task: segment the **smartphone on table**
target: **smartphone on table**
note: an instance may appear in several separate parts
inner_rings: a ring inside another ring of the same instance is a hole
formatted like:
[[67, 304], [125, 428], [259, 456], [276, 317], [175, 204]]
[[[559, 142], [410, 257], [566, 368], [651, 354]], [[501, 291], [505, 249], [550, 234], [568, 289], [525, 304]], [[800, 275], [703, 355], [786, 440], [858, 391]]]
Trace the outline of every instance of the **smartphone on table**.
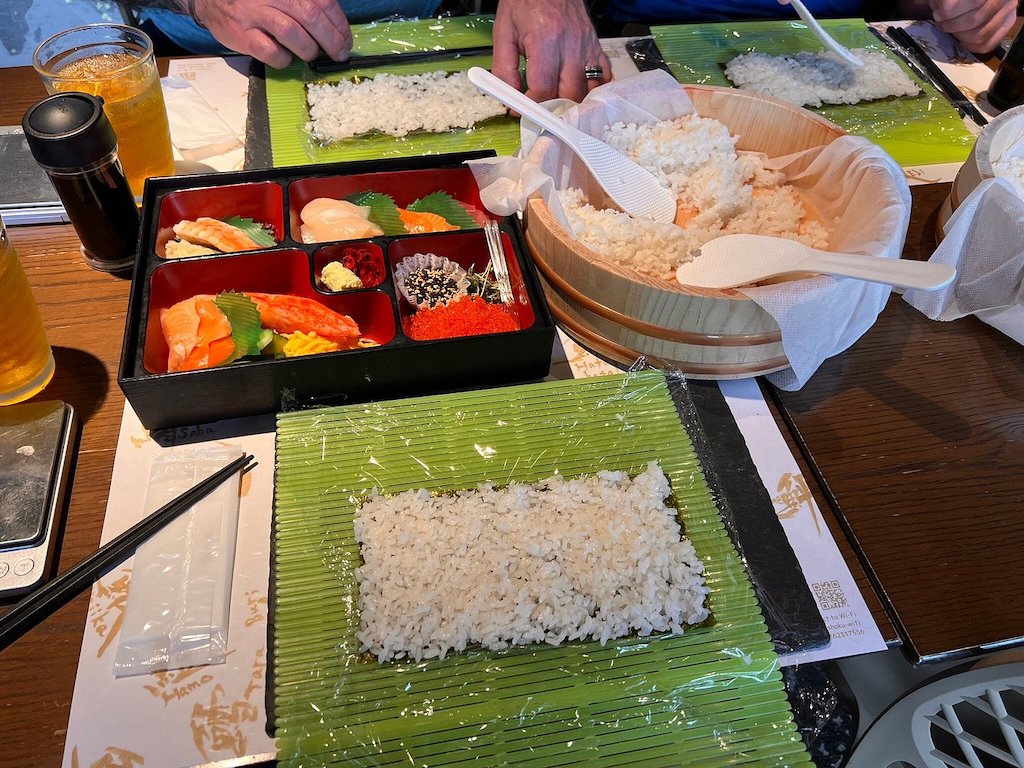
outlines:
[[41, 401], [0, 407], [0, 599], [16, 596], [30, 591], [52, 576], [55, 556], [61, 532], [67, 492], [75, 450], [78, 424], [73, 408], [66, 403], [58, 401]]

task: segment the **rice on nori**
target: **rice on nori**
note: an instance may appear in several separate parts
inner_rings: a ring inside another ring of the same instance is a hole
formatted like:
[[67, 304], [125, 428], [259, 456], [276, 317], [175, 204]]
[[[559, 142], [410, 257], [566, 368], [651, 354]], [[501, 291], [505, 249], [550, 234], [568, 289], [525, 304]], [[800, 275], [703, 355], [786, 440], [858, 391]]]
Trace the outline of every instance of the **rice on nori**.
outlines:
[[892, 97], [916, 96], [921, 90], [895, 61], [882, 52], [854, 48], [851, 52], [863, 62], [863, 67], [853, 67], [834, 53], [827, 51], [812, 53], [804, 51], [793, 55], [773, 55], [757, 52], [745, 53], [734, 58], [725, 66], [725, 75], [739, 88], [767, 95], [801, 106], [819, 107], [825, 104], [852, 104]]
[[707, 619], [703, 567], [690, 541], [682, 536], [676, 510], [664, 504], [670, 493], [669, 482], [659, 466], [653, 463], [633, 479], [623, 472], [601, 471], [594, 477], [567, 479], [559, 475], [531, 484], [514, 483], [498, 490], [491, 483], [445, 496], [419, 489], [392, 496], [374, 495], [356, 510], [354, 529], [364, 563], [358, 570], [361, 649], [375, 654], [379, 660], [441, 658], [475, 644], [491, 650], [542, 642], [553, 645], [592, 638], [603, 642], [634, 633], [643, 637], [655, 632], [683, 633], [683, 626]]
[[453, 129], [466, 128], [489, 118], [505, 114], [505, 106], [479, 91], [463, 72], [449, 74], [441, 70], [428, 73], [407, 75], [384, 73], [361, 80], [343, 80], [336, 83], [320, 82], [307, 85], [307, 98], [310, 119], [305, 128], [316, 141], [331, 142], [366, 134], [377, 133], [401, 137], [415, 131], [438, 133]]

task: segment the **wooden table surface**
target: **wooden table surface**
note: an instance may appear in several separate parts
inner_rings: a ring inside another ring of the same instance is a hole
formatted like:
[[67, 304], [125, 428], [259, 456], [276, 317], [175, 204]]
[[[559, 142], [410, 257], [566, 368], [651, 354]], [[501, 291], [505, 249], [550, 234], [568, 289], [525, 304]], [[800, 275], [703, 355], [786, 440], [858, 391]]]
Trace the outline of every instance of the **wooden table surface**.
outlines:
[[[79, 241], [70, 225], [13, 226], [7, 231], [18, 252], [43, 316], [56, 361], [56, 372], [49, 386], [35, 399], [64, 400], [74, 407], [82, 426], [58, 569], [65, 571], [98, 547], [105, 511], [124, 399], [117, 383], [117, 368], [130, 286], [128, 280], [89, 269], [79, 252]], [[87, 592], [74, 600], [0, 654], [0, 766], [60, 766], [88, 604]], [[17, 124], [32, 104], [47, 94], [31, 68], [0, 69], [0, 124]]]
[[[1024, 401], [1024, 348], [973, 316], [946, 323], [931, 321], [894, 294], [875, 325], [849, 351], [826, 362], [799, 392], [771, 392], [822, 489], [888, 608], [908, 656], [914, 661], [947, 658], [1024, 643]], [[936, 212], [946, 196], [945, 185], [914, 187], [914, 205], [904, 258], [926, 259], [933, 252]]]
[[[1024, 432], [1024, 359], [1020, 347], [972, 318], [947, 325], [930, 323], [894, 297], [873, 330], [847, 353], [829, 362], [800, 393], [774, 393], [796, 435], [787, 435], [805, 472], [821, 472], [818, 493], [828, 521], [887, 640], [897, 640], [888, 612], [900, 617], [903, 641], [924, 654], [945, 651], [1021, 635], [1024, 619], [1020, 594], [1022, 525], [1011, 513], [1020, 510], [1024, 454], [1018, 447]], [[41, 308], [58, 365], [55, 378], [38, 399], [63, 399], [77, 410], [82, 428], [58, 569], [61, 573], [98, 547], [124, 399], [115, 381], [130, 284], [125, 279], [96, 272], [85, 265], [70, 225], [16, 227], [9, 229]], [[59, 766], [88, 604], [84, 593], [0, 654], [0, 766]], [[31, 69], [0, 69], [0, 124], [14, 124], [44, 92]], [[912, 258], [929, 255], [935, 215], [949, 185], [914, 187], [915, 206], [906, 251]], [[881, 601], [870, 585], [875, 577], [888, 601]], [[860, 554], [867, 554], [871, 575], [860, 567]], [[825, 502], [834, 503], [842, 518], [831, 517]], [[850, 546], [844, 525], [863, 551]]]

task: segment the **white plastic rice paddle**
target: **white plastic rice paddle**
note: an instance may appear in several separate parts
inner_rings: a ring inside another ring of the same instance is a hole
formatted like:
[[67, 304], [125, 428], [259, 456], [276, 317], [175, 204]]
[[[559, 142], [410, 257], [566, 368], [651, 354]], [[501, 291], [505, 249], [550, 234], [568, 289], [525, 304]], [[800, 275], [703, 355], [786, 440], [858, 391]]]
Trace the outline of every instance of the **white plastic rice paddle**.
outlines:
[[934, 291], [947, 285], [955, 278], [955, 269], [950, 265], [831, 252], [815, 249], [793, 240], [752, 234], [731, 234], [716, 238], [701, 246], [699, 256], [677, 268], [676, 276], [679, 283], [694, 287], [723, 289], [752, 284], [779, 275], [798, 272], [819, 273], [848, 277], [900, 287]]
[[864, 67], [863, 62], [846, 48], [840, 44], [825, 31], [804, 4], [801, 0], [788, 0], [790, 4], [820, 42], [847, 62], [856, 67]]
[[563, 142], [579, 156], [611, 199], [624, 211], [635, 216], [648, 218], [658, 222], [671, 223], [677, 214], [675, 196], [649, 172], [604, 142], [580, 131], [481, 67], [473, 67], [468, 70], [468, 78], [476, 87], [537, 124]]

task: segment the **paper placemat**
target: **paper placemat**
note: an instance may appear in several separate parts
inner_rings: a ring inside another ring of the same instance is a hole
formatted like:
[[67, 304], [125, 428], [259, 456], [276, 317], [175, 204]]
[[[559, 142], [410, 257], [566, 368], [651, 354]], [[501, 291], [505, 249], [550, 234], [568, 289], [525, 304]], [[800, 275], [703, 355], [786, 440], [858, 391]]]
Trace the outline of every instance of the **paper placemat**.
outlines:
[[[126, 404], [120, 431], [102, 540], [108, 540], [137, 520], [146, 495], [137, 478], [146, 477], [153, 457], [167, 451], [186, 451], [205, 441], [221, 440], [255, 455], [259, 464], [244, 488], [229, 637], [230, 653], [226, 664], [117, 680], [112, 671], [113, 654], [130, 580], [130, 563], [100, 580], [92, 593], [71, 709], [63, 765], [70, 768], [130, 759], [149, 768], [241, 764], [274, 754], [274, 742], [266, 735], [265, 688], [269, 555], [273, 492], [274, 438], [272, 417], [162, 432], [159, 436], [164, 445], [155, 441]], [[733, 410], [803, 569], [818, 582], [819, 606], [833, 632], [833, 643], [812, 658], [838, 658], [885, 647], [866, 607], [852, 615], [835, 601], [838, 593], [826, 585], [837, 581], [849, 606], [864, 604], [827, 528], [822, 525], [808, 489], [757, 387], [741, 395], [747, 401], [747, 416]], [[551, 379], [578, 378], [618, 373], [620, 369], [594, 356], [560, 332], [552, 360]], [[858, 622], [850, 628], [865, 630], [837, 637], [841, 624]], [[793, 654], [780, 657], [783, 665], [812, 657]], [[765, 464], [765, 456], [771, 457], [775, 465]]]
[[90, 599], [62, 763], [67, 768], [124, 765], [175, 768], [218, 763], [226, 766], [250, 762], [253, 755], [274, 757], [274, 742], [266, 734], [265, 698], [268, 673], [267, 629], [271, 507], [273, 488], [274, 440], [264, 421], [222, 422], [217, 425], [161, 431], [157, 442], [126, 403], [121, 424], [101, 542], [105, 543], [139, 521], [143, 516], [151, 460], [157, 456], [192, 453], [211, 441], [252, 453], [259, 464], [243, 477], [231, 601], [227, 659], [224, 664], [201, 666], [115, 679], [113, 663], [130, 589], [132, 562], [131, 558], [95, 582]]
[[[884, 650], [885, 642], [828, 527], [823, 521], [809, 487], [754, 379], [717, 382], [740, 431], [788, 540], [803, 571], [830, 636], [830, 642], [823, 648], [796, 651], [779, 656], [783, 666], [839, 658]], [[557, 355], [552, 370], [573, 375], [579, 378], [605, 375], [618, 371], [617, 367], [600, 359], [559, 330], [558, 335], [565, 357]]]

